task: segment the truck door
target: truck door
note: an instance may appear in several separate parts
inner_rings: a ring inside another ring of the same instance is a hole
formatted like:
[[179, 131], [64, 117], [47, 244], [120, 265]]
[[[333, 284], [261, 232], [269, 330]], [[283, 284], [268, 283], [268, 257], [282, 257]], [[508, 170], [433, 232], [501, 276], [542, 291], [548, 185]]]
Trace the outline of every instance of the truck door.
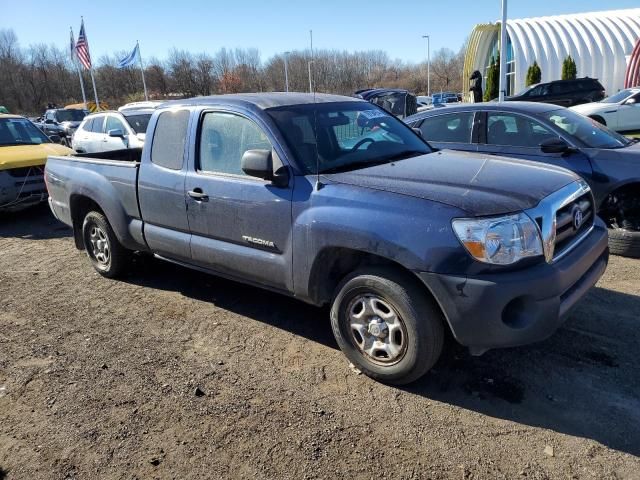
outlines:
[[190, 235], [187, 217], [184, 188], [186, 165], [185, 159], [188, 136], [188, 127], [191, 111], [184, 109], [162, 111], [157, 117], [154, 125], [149, 125], [149, 131], [154, 137], [146, 139], [151, 146], [150, 151], [144, 150], [138, 178], [138, 196], [141, 214], [144, 224], [145, 240], [153, 252], [165, 257], [189, 263], [191, 258], [190, 247]]
[[219, 111], [204, 111], [200, 117], [192, 157], [186, 179], [186, 197], [190, 230], [192, 234], [191, 245], [192, 262], [230, 276], [235, 276], [278, 289], [287, 289], [291, 287], [291, 207], [292, 187], [276, 187], [269, 182], [245, 175], [241, 168], [241, 158], [248, 149], [271, 149], [275, 159], [278, 154], [264, 127], [243, 114]]

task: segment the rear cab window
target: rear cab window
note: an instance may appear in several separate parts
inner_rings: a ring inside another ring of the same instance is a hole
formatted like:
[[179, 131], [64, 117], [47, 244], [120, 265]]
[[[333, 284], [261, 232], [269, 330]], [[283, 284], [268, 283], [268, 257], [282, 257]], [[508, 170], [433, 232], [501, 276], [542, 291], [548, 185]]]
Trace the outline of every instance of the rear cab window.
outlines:
[[184, 162], [184, 155], [190, 112], [187, 110], [178, 110], [176, 111], [167, 111], [160, 113], [154, 130], [151, 152], [151, 162], [162, 167], [174, 170], [181, 170]]

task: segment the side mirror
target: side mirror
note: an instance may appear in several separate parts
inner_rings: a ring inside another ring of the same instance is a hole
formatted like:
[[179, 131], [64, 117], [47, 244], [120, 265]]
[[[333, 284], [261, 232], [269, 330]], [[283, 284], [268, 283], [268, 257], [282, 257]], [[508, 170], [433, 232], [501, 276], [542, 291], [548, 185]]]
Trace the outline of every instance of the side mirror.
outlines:
[[543, 141], [540, 145], [541, 151], [544, 153], [559, 153], [561, 154], [568, 153], [572, 150], [570, 146], [563, 140], [559, 138], [553, 138]]
[[[272, 150], [256, 149], [244, 151], [241, 161], [241, 168], [244, 173], [250, 176], [260, 178], [264, 180], [270, 181], [276, 186], [282, 187], [288, 185], [288, 177], [284, 168], [282, 166], [274, 175]], [[281, 169], [286, 173], [280, 173]]]
[[115, 137], [124, 138], [124, 132], [121, 130], [123, 129], [113, 129], [108, 131], [107, 133], [109, 137]]
[[60, 144], [62, 143], [61, 137], [59, 135], [53, 134], [54, 135], [49, 135], [49, 138], [52, 142]]
[[626, 105], [633, 105], [637, 103], [637, 100], [634, 98], [630, 98], [623, 103]]

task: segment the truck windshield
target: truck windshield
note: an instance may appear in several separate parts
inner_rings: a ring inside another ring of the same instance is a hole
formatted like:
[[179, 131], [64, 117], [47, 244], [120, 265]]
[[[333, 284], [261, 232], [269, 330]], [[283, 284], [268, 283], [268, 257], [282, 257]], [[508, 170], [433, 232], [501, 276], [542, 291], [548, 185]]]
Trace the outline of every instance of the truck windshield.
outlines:
[[265, 110], [275, 121], [305, 174], [330, 173], [358, 169], [432, 152], [427, 143], [400, 121], [382, 109], [367, 102], [333, 102], [298, 105], [272, 108]]
[[581, 115], [568, 109], [560, 109], [543, 113], [542, 116], [555, 124], [566, 132], [571, 136], [577, 139], [589, 148], [613, 149], [625, 147], [633, 143], [623, 136], [609, 129], [596, 121]]
[[62, 110], [57, 110], [55, 116], [57, 121], [60, 123], [68, 121], [82, 121], [86, 115], [85, 111], [77, 109], [60, 109]]
[[31, 145], [36, 145], [44, 143], [50, 143], [50, 139], [29, 121], [23, 118], [5, 118], [0, 120], [0, 146]]

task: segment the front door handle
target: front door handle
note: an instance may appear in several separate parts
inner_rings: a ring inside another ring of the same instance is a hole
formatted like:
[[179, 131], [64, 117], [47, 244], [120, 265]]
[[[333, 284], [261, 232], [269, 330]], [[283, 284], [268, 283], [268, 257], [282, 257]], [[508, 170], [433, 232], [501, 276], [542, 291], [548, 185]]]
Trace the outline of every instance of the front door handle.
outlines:
[[206, 193], [203, 192], [201, 188], [196, 188], [192, 190], [187, 192], [190, 197], [197, 201], [208, 201], [209, 197]]

